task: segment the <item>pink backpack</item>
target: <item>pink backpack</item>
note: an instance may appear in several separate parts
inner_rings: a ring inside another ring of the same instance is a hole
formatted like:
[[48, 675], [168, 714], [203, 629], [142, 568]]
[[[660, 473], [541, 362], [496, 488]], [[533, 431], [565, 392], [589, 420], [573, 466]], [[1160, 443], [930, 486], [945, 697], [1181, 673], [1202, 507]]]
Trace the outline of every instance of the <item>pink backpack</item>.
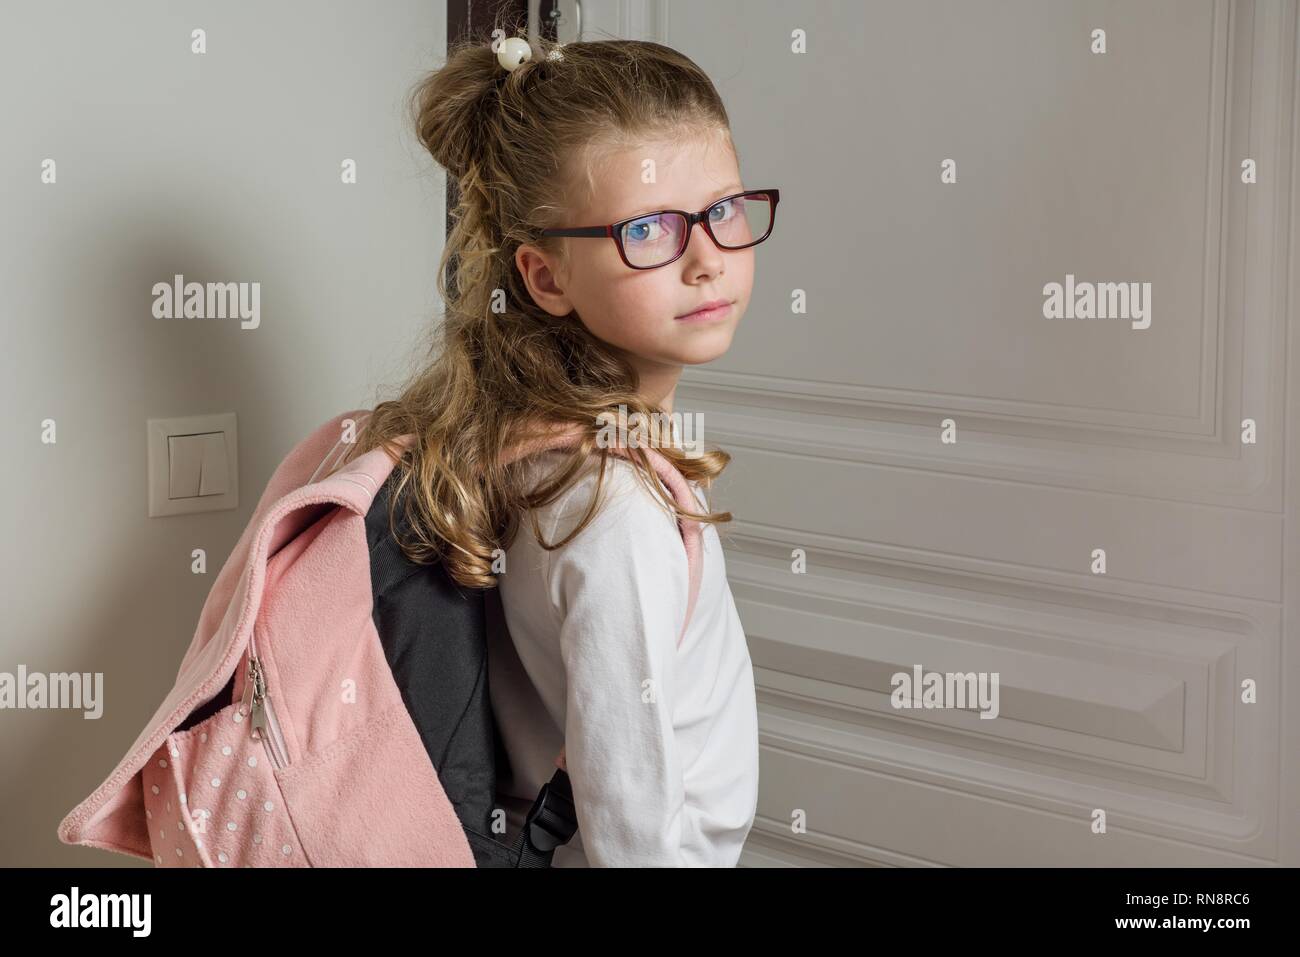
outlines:
[[[515, 847], [509, 850], [459, 819], [417, 726], [387, 660], [373, 616], [372, 545], [367, 538], [367, 517], [387, 530], [387, 509], [372, 508], [396, 462], [380, 447], [331, 472], [344, 455], [344, 427], [364, 419], [367, 409], [337, 415], [294, 448], [276, 470], [204, 603], [196, 631], [169, 694], [106, 781], [65, 816], [58, 829], [59, 840], [151, 860], [159, 866], [547, 866], [555, 847], [571, 838], [576, 822], [562, 751], [556, 758], [557, 774], [541, 791]], [[698, 594], [701, 569], [700, 523], [681, 520], [690, 581], [687, 624]], [[684, 477], [657, 451], [646, 449], [656, 471], [683, 509], [700, 507]], [[574, 430], [558, 430], [548, 439], [510, 450], [503, 461], [576, 442]]]

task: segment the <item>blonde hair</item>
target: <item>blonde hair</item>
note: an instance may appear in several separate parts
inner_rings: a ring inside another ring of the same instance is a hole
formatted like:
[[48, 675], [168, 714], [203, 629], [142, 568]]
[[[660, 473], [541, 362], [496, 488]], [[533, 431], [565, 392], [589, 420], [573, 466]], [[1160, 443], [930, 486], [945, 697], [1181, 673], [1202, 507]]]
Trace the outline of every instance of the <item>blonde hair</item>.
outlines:
[[[658, 43], [624, 40], [564, 43], [556, 60], [549, 41], [533, 44], [533, 59], [508, 73], [487, 43], [463, 42], [449, 49], [445, 64], [424, 77], [412, 91], [410, 102], [418, 138], [458, 186], [451, 231], [438, 270], [443, 317], [426, 366], [391, 400], [380, 402], [363, 425], [346, 461], [382, 444], [393, 452], [400, 475], [392, 501], [410, 484], [405, 511], [415, 540], [400, 540], [407, 557], [420, 564], [440, 558], [459, 585], [480, 588], [494, 587], [493, 550], [508, 547], [518, 530], [519, 515], [557, 499], [577, 478], [592, 455], [600, 456], [599, 483], [581, 523], [560, 543], [544, 543], [534, 515], [533, 531], [545, 549], [558, 548], [580, 533], [596, 513], [611, 451], [597, 446], [601, 412], [664, 414], [637, 395], [638, 375], [631, 365], [585, 328], [575, 313], [556, 318], [535, 305], [513, 261], [518, 245], [528, 242], [562, 257], [563, 243], [539, 232], [564, 221], [584, 189], [590, 195], [593, 167], [605, 150], [694, 131], [697, 136], [720, 131], [730, 144], [729, 119], [713, 83], [688, 57]], [[525, 488], [523, 462], [501, 466], [501, 451], [550, 427], [546, 423], [584, 427], [581, 441], [545, 482]], [[707, 488], [731, 458], [716, 448], [689, 456], [680, 448], [662, 445], [658, 450], [687, 478]], [[711, 523], [731, 521], [731, 513], [683, 511], [659, 483], [643, 449], [629, 456], [640, 482], [676, 515]], [[403, 456], [392, 439], [411, 432], [416, 438]]]

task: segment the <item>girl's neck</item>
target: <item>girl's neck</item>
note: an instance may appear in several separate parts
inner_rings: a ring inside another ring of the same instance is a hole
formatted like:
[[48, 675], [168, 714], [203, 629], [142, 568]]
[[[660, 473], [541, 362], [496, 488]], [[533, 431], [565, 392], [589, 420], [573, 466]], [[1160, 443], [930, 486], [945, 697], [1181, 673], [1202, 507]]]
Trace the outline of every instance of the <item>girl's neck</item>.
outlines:
[[667, 413], [672, 413], [676, 387], [681, 375], [682, 365], [649, 364], [642, 362], [638, 363], [639, 381], [638, 392], [648, 405], [657, 406]]

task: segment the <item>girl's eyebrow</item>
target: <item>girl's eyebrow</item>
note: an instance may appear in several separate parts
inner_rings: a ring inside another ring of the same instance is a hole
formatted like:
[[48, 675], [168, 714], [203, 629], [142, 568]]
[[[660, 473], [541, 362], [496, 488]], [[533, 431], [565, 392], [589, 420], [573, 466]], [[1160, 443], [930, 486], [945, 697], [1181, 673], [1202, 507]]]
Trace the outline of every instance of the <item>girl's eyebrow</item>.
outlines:
[[[709, 206], [726, 196], [743, 191], [744, 189], [743, 185], [738, 183], [734, 183], [720, 189], [715, 198], [710, 202]], [[660, 211], [667, 208], [663, 206], [653, 205], [648, 205], [639, 208], [635, 211], [619, 218], [629, 218]]]

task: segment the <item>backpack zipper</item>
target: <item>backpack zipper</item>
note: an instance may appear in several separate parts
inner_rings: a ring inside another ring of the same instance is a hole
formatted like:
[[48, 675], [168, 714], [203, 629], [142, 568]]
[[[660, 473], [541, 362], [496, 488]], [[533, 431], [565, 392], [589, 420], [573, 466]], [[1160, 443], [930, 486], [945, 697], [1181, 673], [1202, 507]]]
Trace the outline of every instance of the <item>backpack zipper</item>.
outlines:
[[251, 733], [262, 738], [269, 758], [278, 770], [288, 766], [287, 747], [266, 686], [265, 672], [256, 654], [250, 636], [250, 648], [245, 686], [240, 708], [242, 713], [250, 713], [249, 707], [251, 702]]

